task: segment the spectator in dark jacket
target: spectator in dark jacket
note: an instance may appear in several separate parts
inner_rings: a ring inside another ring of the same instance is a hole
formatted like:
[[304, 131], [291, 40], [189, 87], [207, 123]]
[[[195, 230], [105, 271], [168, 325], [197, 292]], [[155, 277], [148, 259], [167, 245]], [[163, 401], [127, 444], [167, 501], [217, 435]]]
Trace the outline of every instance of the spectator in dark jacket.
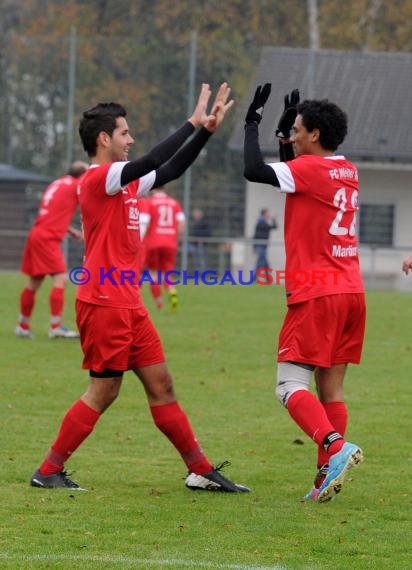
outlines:
[[[197, 208], [192, 211], [193, 224], [190, 232], [191, 236], [199, 238], [207, 238], [211, 236], [211, 230], [208, 222], [202, 210]], [[200, 239], [191, 241], [190, 246], [190, 251], [193, 257], [195, 268], [201, 272], [205, 271], [206, 267], [206, 258], [207, 252], [205, 243], [203, 239]]]
[[272, 218], [268, 209], [262, 209], [256, 223], [253, 239], [256, 240], [261, 240], [260, 243], [254, 243], [254, 249], [257, 259], [256, 258], [255, 278], [256, 280], [256, 274], [259, 268], [264, 267], [270, 267], [267, 258], [267, 248], [271, 229], [277, 229], [277, 222], [274, 216]]

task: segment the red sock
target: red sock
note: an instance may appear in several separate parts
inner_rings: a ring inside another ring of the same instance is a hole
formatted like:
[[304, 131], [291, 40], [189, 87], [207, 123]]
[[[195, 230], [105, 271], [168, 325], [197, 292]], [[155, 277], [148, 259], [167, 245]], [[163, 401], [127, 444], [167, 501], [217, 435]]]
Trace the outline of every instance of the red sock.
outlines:
[[[325, 437], [330, 434], [336, 431], [334, 427], [329, 420], [325, 410], [322, 404], [312, 393], [307, 390], [300, 390], [293, 393], [288, 400], [288, 411], [291, 417], [306, 434], [320, 446], [323, 446]], [[344, 443], [344, 439], [339, 439], [329, 444], [328, 453], [328, 457], [341, 449]]]
[[27, 320], [31, 317], [33, 310], [35, 302], [35, 291], [26, 287], [22, 292], [20, 296], [20, 310], [21, 316], [24, 320], [20, 323], [24, 328], [28, 328]]
[[207, 459], [199, 445], [185, 413], [177, 402], [174, 402], [169, 404], [157, 406], [150, 406], [151, 413], [154, 421], [159, 430], [169, 439], [181, 455], [183, 460], [191, 472], [201, 475], [210, 471], [214, 468]]
[[151, 294], [152, 296], [155, 300], [161, 297], [161, 289], [159, 284], [157, 283], [151, 283], [150, 286]]
[[[346, 430], [348, 419], [348, 413], [346, 405], [342, 400], [337, 402], [330, 402], [322, 404], [325, 410], [329, 420], [335, 431], [339, 433], [343, 437], [344, 437]], [[328, 463], [330, 454], [324, 451], [323, 445], [318, 447], [318, 467]]]
[[91, 433], [101, 414], [90, 407], [80, 399], [67, 412], [62, 422], [57, 438], [48, 452], [44, 461], [40, 467], [40, 473], [46, 476], [62, 470], [65, 462], [79, 446]]
[[63, 312], [64, 304], [64, 288], [58, 287], [53, 287], [50, 292], [49, 299], [50, 311], [52, 322], [52, 328], [58, 328], [61, 324], [61, 320]]

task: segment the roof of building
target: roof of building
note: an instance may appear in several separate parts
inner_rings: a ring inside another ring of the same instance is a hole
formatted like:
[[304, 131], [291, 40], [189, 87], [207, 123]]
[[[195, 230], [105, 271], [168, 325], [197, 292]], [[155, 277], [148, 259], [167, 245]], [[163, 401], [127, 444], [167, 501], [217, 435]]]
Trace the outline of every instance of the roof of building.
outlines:
[[3, 181], [24, 182], [49, 183], [51, 179], [48, 177], [41, 175], [28, 171], [20, 169], [8, 164], [0, 163], [0, 182]]
[[260, 130], [260, 140], [262, 151], [267, 155], [278, 154], [278, 145], [273, 135], [283, 107], [284, 95], [299, 87], [301, 100], [327, 98], [340, 106], [348, 114], [348, 136], [338, 150], [352, 159], [371, 161], [396, 162], [412, 162], [412, 122], [411, 118], [412, 96], [412, 53], [346, 52], [331, 50], [312, 51], [308, 49], [265, 47], [262, 52], [256, 75], [252, 80], [248, 94], [238, 108], [237, 121], [229, 143], [231, 149], [240, 151], [243, 147], [244, 117], [257, 85], [269, 82], [273, 85], [271, 95], [265, 107]]

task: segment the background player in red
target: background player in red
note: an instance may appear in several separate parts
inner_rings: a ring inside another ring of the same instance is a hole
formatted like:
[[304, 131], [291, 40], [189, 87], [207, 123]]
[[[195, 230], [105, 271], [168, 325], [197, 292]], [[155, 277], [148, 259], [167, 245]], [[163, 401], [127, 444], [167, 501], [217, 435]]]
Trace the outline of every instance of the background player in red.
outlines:
[[[145, 390], [154, 423], [178, 450], [189, 472], [185, 482], [188, 488], [232, 492], [249, 492], [247, 488], [229, 481], [207, 459], [194, 434], [187, 417], [175, 397], [172, 378], [167, 368], [161, 342], [141, 299], [138, 266], [141, 246], [138, 199], [179, 176], [192, 164], [214, 131], [218, 129], [233, 101], [228, 101], [230, 90], [225, 82], [218, 90], [211, 114], [206, 113], [211, 92], [208, 84], [203, 84], [195, 111], [184, 125], [140, 159], [127, 162], [128, 152], [134, 141], [130, 134], [124, 108], [116, 103], [101, 103], [84, 113], [80, 123], [79, 131], [83, 146], [91, 160], [91, 165], [79, 184], [79, 201], [83, 225], [85, 245], [84, 267], [91, 279], [77, 290], [76, 314], [84, 357], [83, 368], [88, 369], [90, 376], [86, 391], [65, 415], [58, 434], [39, 469], [32, 476], [31, 485], [37, 487], [79, 489], [79, 485], [70, 480], [64, 470], [65, 462], [90, 434], [100, 417], [118, 396], [125, 371], [132, 370], [140, 380]], [[198, 126], [198, 132], [183, 146]]]
[[178, 304], [178, 297], [176, 287], [165, 280], [163, 275], [174, 269], [179, 245], [179, 237], [185, 230], [185, 215], [179, 202], [168, 194], [164, 186], [154, 190], [151, 196], [146, 200], [145, 212], [141, 213], [140, 220], [143, 228], [145, 251], [145, 269], [150, 272], [152, 283], [150, 283], [151, 294], [160, 310], [163, 306], [163, 300], [161, 286], [158, 281], [159, 272], [161, 272], [161, 281], [168, 294], [171, 310], [176, 311]]
[[34, 307], [36, 294], [47, 275], [52, 276], [53, 282], [49, 297], [50, 311], [50, 326], [48, 334], [50, 338], [78, 338], [79, 334], [66, 328], [62, 324], [62, 319], [64, 308], [64, 290], [68, 283], [67, 267], [62, 248], [62, 242], [68, 233], [77, 240], [82, 241], [82, 232], [70, 224], [76, 211], [78, 203], [76, 192], [79, 178], [88, 168], [87, 162], [75, 161], [71, 166], [67, 174], [51, 183], [46, 189], [42, 196], [38, 214], [26, 242], [22, 260], [21, 271], [29, 277], [28, 283], [20, 295], [20, 313], [15, 332], [16, 336], [23, 338], [34, 338], [30, 326], [30, 321]]
[[[347, 116], [338, 106], [326, 100], [309, 100], [299, 104], [298, 89], [285, 98], [285, 107], [276, 133], [280, 140], [280, 156], [285, 162], [265, 164], [260, 150], [258, 126], [272, 85], [267, 84], [262, 88], [258, 87], [245, 119], [244, 174], [248, 180], [270, 184], [286, 194], [285, 212], [286, 290], [288, 309], [279, 337], [277, 395], [293, 419], [318, 446], [318, 471], [313, 488], [304, 498], [322, 501], [331, 500], [340, 490], [347, 470], [363, 461], [363, 452], [358, 446], [344, 440], [348, 414], [343, 395], [343, 385], [347, 364], [360, 362], [365, 326], [365, 308], [364, 291], [359, 264], [355, 225], [358, 206], [358, 175], [356, 167], [342, 156], [334, 153], [347, 134]], [[313, 371], [315, 375], [318, 398], [308, 390]]]

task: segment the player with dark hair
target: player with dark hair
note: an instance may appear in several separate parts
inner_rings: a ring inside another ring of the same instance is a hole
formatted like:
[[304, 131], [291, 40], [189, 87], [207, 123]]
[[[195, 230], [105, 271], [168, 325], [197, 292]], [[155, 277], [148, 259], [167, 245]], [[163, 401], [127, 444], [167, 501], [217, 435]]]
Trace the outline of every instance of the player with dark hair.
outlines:
[[[318, 446], [317, 474], [314, 485], [305, 498], [326, 502], [340, 492], [347, 470], [363, 461], [362, 449], [344, 439], [348, 415], [342, 392], [347, 363], [360, 363], [365, 327], [365, 307], [364, 290], [359, 264], [355, 225], [358, 206], [358, 175], [356, 167], [343, 156], [335, 153], [347, 134], [347, 119], [345, 113], [335, 104], [326, 100], [309, 100], [299, 104], [299, 91], [295, 90], [285, 97], [285, 107], [276, 132], [279, 139], [281, 163], [264, 163], [259, 144], [259, 128], [264, 106], [270, 94], [271, 84], [258, 88], [246, 116], [244, 152], [244, 175], [248, 180], [269, 184], [286, 194], [284, 231], [286, 256], [285, 281], [288, 310], [279, 336], [277, 382], [276, 394], [295, 422]], [[317, 397], [308, 390], [313, 372], [316, 380]]]
[[20, 313], [15, 331], [16, 337], [32, 339], [33, 335], [30, 324], [32, 313], [34, 308], [36, 294], [47, 275], [52, 276], [53, 284], [49, 295], [50, 317], [49, 337], [70, 339], [79, 337], [78, 332], [67, 329], [62, 323], [62, 318], [64, 310], [64, 292], [69, 280], [67, 272], [67, 267], [62, 248], [62, 243], [67, 233], [80, 242], [82, 238], [82, 232], [70, 224], [76, 211], [78, 204], [76, 191], [79, 177], [87, 170], [88, 164], [82, 161], [75, 161], [70, 167], [66, 175], [52, 182], [46, 189], [42, 195], [38, 214], [30, 231], [26, 242], [22, 261], [21, 272], [29, 276], [28, 282], [20, 296]]
[[[65, 415], [58, 434], [45, 459], [31, 479], [31, 485], [36, 487], [80, 489], [79, 485], [71, 480], [64, 469], [66, 461], [91, 433], [100, 417], [118, 396], [125, 371], [132, 370], [143, 384], [154, 423], [178, 450], [189, 472], [185, 482], [188, 488], [230, 492], [249, 492], [247, 488], [229, 481], [207, 459], [194, 434], [188, 419], [175, 397], [172, 378], [167, 368], [160, 338], [151, 321], [141, 299], [139, 285], [140, 237], [138, 199], [179, 176], [192, 164], [214, 131], [218, 129], [233, 101], [228, 101], [230, 90], [226, 83], [219, 88], [211, 113], [207, 115], [207, 107], [211, 92], [208, 84], [203, 84], [195, 111], [184, 125], [144, 156], [136, 160], [127, 161], [129, 150], [134, 141], [130, 133], [124, 108], [114, 103], [100, 104], [83, 114], [79, 129], [82, 142], [92, 164], [82, 179], [79, 190], [79, 201], [84, 231], [85, 247], [84, 267], [89, 277], [88, 283], [78, 287], [76, 314], [84, 357], [83, 368], [88, 369], [90, 377], [86, 391]], [[196, 134], [184, 144], [198, 126]]]

